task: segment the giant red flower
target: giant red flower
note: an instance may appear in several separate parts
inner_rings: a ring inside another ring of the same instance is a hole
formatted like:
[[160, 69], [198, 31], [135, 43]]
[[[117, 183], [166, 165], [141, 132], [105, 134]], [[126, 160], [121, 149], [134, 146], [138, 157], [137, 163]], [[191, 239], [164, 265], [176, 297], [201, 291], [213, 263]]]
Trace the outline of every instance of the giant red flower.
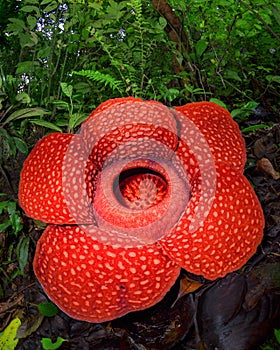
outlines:
[[104, 102], [87, 118], [78, 134], [53, 133], [43, 138], [37, 143], [25, 162], [22, 170], [19, 191], [20, 204], [28, 216], [49, 223], [38, 243], [34, 261], [34, 270], [46, 293], [61, 309], [74, 318], [95, 322], [110, 320], [132, 311], [144, 309], [160, 301], [175, 282], [181, 268], [211, 280], [218, 278], [241, 267], [254, 253], [262, 238], [264, 222], [261, 207], [253, 190], [243, 174], [245, 159], [245, 146], [237, 125], [226, 110], [216, 104], [207, 102], [193, 103], [170, 109], [160, 103], [133, 98], [122, 98]]

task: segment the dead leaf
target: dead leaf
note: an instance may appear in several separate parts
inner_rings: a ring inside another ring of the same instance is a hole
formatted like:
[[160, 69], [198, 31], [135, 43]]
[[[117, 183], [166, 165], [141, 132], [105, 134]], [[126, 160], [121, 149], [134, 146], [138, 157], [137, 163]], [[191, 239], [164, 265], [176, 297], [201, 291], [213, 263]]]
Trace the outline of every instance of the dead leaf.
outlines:
[[188, 277], [184, 276], [180, 281], [180, 287], [177, 298], [176, 299], [172, 305], [171, 307], [175, 307], [174, 306], [179, 299], [188, 294], [193, 292], [202, 286], [203, 284], [193, 280]]
[[37, 330], [40, 326], [44, 318], [44, 316], [38, 313], [38, 314], [33, 315], [28, 318], [24, 320], [20, 326], [17, 331], [17, 338], [26, 338], [34, 332], [38, 331]]
[[256, 164], [257, 164], [257, 169], [262, 171], [271, 176], [274, 180], [278, 180], [280, 177], [280, 173], [276, 171], [275, 170], [273, 166], [269, 160], [270, 159], [265, 158], [261, 158], [263, 159], [258, 160]]

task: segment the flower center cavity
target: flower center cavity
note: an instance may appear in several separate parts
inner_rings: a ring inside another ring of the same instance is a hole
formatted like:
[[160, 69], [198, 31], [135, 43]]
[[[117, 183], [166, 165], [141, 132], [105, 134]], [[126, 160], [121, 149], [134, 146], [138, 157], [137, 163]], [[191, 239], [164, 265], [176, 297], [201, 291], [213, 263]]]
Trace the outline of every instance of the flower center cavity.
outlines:
[[167, 192], [168, 187], [167, 182], [163, 176], [163, 175], [151, 169], [146, 168], [136, 168], [123, 171], [114, 181], [114, 192], [116, 197], [120, 204], [128, 208], [137, 210], [142, 209], [142, 210], [156, 205], [162, 201], [165, 196]]

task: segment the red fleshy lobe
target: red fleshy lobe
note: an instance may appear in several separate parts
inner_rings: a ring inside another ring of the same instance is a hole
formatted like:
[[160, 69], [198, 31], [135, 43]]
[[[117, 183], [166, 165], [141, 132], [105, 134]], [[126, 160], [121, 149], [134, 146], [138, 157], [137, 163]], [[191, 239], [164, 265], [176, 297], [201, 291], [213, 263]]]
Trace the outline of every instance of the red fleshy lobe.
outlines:
[[176, 280], [180, 271], [180, 267], [163, 254], [161, 250], [155, 245], [149, 245], [144, 247], [127, 249], [110, 247], [94, 240], [86, 234], [77, 226], [59, 226], [49, 225], [38, 242], [37, 250], [34, 261], [34, 271], [49, 297], [65, 312], [73, 318], [90, 322], [102, 322], [123, 316], [129, 312], [145, 309], [159, 302], [169, 290]]
[[207, 141], [215, 160], [220, 160], [228, 163], [243, 172], [244, 167], [246, 160], [246, 153], [245, 142], [241, 135], [238, 125], [232, 118], [229, 112], [222, 107], [212, 102], [196, 102], [194, 103], [190, 103], [179, 107], [175, 107], [175, 110], [183, 113], [185, 117], [193, 121]]
[[[254, 254], [263, 237], [264, 217], [258, 200], [252, 188], [247, 179], [232, 167], [223, 162], [216, 162], [217, 180], [215, 197], [212, 203], [211, 208], [207, 216], [198, 218], [196, 216], [196, 211], [200, 198], [200, 184], [199, 179], [193, 183], [192, 196], [184, 214], [172, 232], [165, 237], [160, 242], [161, 246], [170, 259], [176, 262], [184, 269], [195, 274], [202, 275], [206, 278], [212, 280], [224, 276], [228, 273], [236, 270], [245, 264], [250, 257]], [[210, 197], [211, 199], [212, 194], [204, 192], [205, 202]], [[197, 225], [196, 220], [200, 220]]]
[[[94, 222], [89, 196], [83, 189], [83, 184], [86, 180], [86, 174], [82, 165], [86, 162], [84, 149], [82, 140], [76, 135], [57, 133], [53, 133], [42, 138], [35, 146], [24, 163], [21, 173], [21, 178], [18, 195], [20, 204], [28, 216], [44, 222], [56, 224], [89, 224]], [[75, 149], [71, 150], [74, 143]], [[77, 173], [82, 174], [78, 176]]]

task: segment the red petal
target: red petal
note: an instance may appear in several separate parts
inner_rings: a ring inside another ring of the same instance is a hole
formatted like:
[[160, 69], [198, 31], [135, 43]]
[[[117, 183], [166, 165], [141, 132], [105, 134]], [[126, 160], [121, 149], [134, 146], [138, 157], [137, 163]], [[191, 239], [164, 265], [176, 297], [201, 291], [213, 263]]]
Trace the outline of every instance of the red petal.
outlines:
[[177, 130], [176, 121], [172, 112], [165, 106], [155, 101], [127, 100], [126, 98], [125, 103], [109, 103], [105, 109], [99, 108], [90, 116], [82, 126], [81, 135], [85, 143], [86, 150], [90, 156], [91, 161], [101, 167], [106, 159], [106, 164], [122, 159], [151, 157], [158, 158], [170, 158], [178, 143]]
[[195, 102], [197, 103], [192, 103], [179, 107], [175, 107], [176, 110], [182, 113], [194, 122], [206, 139], [213, 154], [216, 160], [221, 160], [233, 165], [238, 169], [243, 170], [246, 159], [246, 150], [244, 141], [242, 137], [237, 123], [234, 122], [229, 112], [217, 104], [210, 102]]
[[180, 270], [178, 265], [165, 256], [155, 244], [141, 248], [124, 249], [120, 248], [115, 249], [92, 239], [77, 226], [49, 226], [43, 234], [38, 243], [34, 263], [34, 271], [48, 296], [65, 312], [70, 316], [77, 319], [92, 322], [101, 322], [114, 319], [133, 311], [145, 309], [159, 302], [169, 290], [177, 278]]
[[[227, 273], [236, 270], [245, 264], [248, 259], [254, 254], [263, 236], [264, 219], [261, 207], [255, 194], [247, 179], [233, 168], [224, 163], [220, 162], [216, 164], [217, 168], [216, 188], [215, 197], [210, 211], [206, 218], [199, 223], [199, 227], [194, 229], [197, 225], [191, 220], [195, 217], [195, 213], [201, 194], [200, 192], [201, 188], [199, 180], [193, 187], [193, 191], [191, 199], [182, 218], [174, 230], [167, 236], [159, 242], [170, 258], [188, 271], [205, 277], [212, 280], [223, 276]], [[208, 194], [204, 191], [203, 196], [207, 198]]]
[[[21, 206], [25, 211], [28, 216], [45, 222], [59, 224], [70, 224], [78, 222], [89, 223], [93, 223], [93, 218], [87, 195], [82, 190], [83, 184], [75, 182], [83, 165], [83, 156], [82, 143], [78, 140], [79, 135], [75, 135], [57, 133], [53, 133], [41, 139], [35, 146], [24, 163], [20, 178], [19, 191], [19, 201]], [[68, 148], [70, 144], [75, 146], [74, 151], [73, 147]], [[73, 205], [72, 196], [75, 200]]]
[[130, 97], [126, 97], [124, 98], [119, 98], [111, 99], [107, 100], [99, 105], [89, 116], [85, 121], [85, 122], [87, 121], [91, 118], [95, 117], [95, 115], [113, 106], [114, 105], [127, 103], [132, 102], [139, 102], [143, 101], [143, 100], [139, 98]]

